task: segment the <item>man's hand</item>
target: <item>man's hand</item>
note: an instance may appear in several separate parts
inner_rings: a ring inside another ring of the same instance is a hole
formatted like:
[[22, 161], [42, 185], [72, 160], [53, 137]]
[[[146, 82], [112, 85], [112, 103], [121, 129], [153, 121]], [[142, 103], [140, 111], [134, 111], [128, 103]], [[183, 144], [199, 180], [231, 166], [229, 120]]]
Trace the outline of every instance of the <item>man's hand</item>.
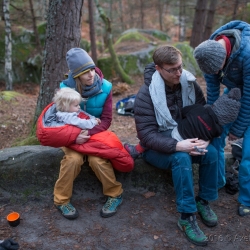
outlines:
[[88, 134], [88, 130], [82, 130], [76, 139], [76, 144], [82, 144], [86, 142], [90, 137]]
[[210, 142], [211, 141], [205, 141], [200, 139], [195, 141], [197, 143], [199, 143], [199, 146], [194, 146], [194, 148], [189, 154], [193, 156], [202, 155], [204, 155], [207, 151], [206, 149]]
[[188, 152], [189, 154], [194, 148], [194, 147], [199, 145], [199, 143], [194, 142], [198, 140], [198, 138], [194, 138], [192, 139], [188, 139], [181, 141], [177, 142], [176, 147], [176, 151]]
[[[191, 155], [195, 156], [199, 155], [203, 155], [207, 152], [206, 147], [208, 146], [209, 142], [204, 141], [197, 138], [191, 138], [193, 139], [188, 139], [178, 142], [176, 146], [176, 151], [180, 151], [189, 153]], [[196, 149], [204, 149], [203, 152], [200, 152]]]

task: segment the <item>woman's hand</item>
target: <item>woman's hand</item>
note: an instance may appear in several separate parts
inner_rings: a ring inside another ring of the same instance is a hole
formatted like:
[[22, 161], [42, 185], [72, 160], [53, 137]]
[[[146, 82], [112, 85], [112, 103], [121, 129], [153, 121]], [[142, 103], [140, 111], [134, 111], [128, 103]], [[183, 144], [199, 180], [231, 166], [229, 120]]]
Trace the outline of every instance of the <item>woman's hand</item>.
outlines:
[[82, 130], [76, 139], [76, 144], [82, 144], [86, 142], [90, 137], [88, 134], [88, 130]]
[[97, 125], [100, 125], [101, 124], [101, 120], [99, 118], [95, 118], [97, 122]]

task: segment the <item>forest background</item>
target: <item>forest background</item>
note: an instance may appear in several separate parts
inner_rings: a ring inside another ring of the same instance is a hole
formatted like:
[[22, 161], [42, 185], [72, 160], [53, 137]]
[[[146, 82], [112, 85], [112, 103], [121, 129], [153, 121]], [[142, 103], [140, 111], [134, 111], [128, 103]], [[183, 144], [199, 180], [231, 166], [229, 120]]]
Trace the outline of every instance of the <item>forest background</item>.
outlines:
[[[35, 123], [42, 109], [50, 102], [59, 83], [68, 69], [65, 58], [66, 52], [73, 47], [81, 47], [88, 52], [110, 81], [114, 84], [114, 94], [125, 96], [138, 90], [143, 81], [142, 74], [135, 73], [124, 67], [117, 67], [121, 60], [121, 55], [133, 53], [152, 46], [156, 47], [163, 43], [176, 44], [182, 44], [188, 46], [188, 50], [191, 55], [194, 47], [208, 38], [215, 29], [232, 20], [250, 21], [250, 2], [245, 0], [189, 0], [141, 0], [137, 1], [121, 0], [69, 0], [29, 0], [21, 1], [1, 0], [0, 43], [0, 129], [1, 143], [0, 148], [16, 145], [38, 143], [29, 139], [35, 137]], [[134, 138], [135, 132], [131, 126], [131, 119], [118, 118], [113, 120], [113, 129], [124, 133], [125, 138], [130, 132]], [[205, 84], [201, 74], [196, 70], [196, 75], [200, 76], [200, 81], [205, 93]], [[105, 58], [111, 58], [111, 64], [101, 60]], [[109, 72], [105, 71], [105, 65], [109, 65]], [[121, 97], [114, 97], [115, 101]]]

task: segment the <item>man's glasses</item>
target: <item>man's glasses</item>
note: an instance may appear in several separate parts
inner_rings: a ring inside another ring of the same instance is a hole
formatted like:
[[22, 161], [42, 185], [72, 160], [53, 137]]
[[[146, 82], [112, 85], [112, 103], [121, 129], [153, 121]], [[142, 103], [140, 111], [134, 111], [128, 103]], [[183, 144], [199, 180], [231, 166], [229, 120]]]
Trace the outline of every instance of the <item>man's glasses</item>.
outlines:
[[179, 67], [170, 69], [168, 70], [162, 67], [160, 67], [169, 73], [172, 74], [177, 74], [177, 70], [178, 71], [181, 73], [183, 69], [184, 65], [183, 62]]

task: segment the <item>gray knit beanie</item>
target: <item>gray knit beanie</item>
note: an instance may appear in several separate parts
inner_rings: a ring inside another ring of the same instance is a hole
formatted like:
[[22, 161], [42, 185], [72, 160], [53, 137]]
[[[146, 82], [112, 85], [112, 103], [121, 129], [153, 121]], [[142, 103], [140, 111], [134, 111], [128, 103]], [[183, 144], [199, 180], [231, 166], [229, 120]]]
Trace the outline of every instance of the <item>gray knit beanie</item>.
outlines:
[[219, 121], [219, 124], [223, 126], [224, 125], [232, 122], [235, 121], [238, 115], [240, 109], [241, 103], [240, 104], [241, 93], [239, 88], [232, 88], [228, 94], [224, 94], [217, 99], [212, 106], [211, 106]]
[[201, 43], [201, 44], [196, 47], [193, 53], [194, 57], [196, 60], [202, 72], [206, 74], [214, 74], [218, 72], [222, 67], [224, 61], [226, 57], [226, 51], [224, 47], [218, 42], [214, 40], [208, 40]]
[[72, 74], [73, 78], [75, 78], [91, 69], [91, 68], [95, 68], [95, 64], [91, 57], [90, 57], [86, 51], [80, 48], [73, 48], [69, 50], [66, 55], [66, 59], [68, 66], [68, 67]]

